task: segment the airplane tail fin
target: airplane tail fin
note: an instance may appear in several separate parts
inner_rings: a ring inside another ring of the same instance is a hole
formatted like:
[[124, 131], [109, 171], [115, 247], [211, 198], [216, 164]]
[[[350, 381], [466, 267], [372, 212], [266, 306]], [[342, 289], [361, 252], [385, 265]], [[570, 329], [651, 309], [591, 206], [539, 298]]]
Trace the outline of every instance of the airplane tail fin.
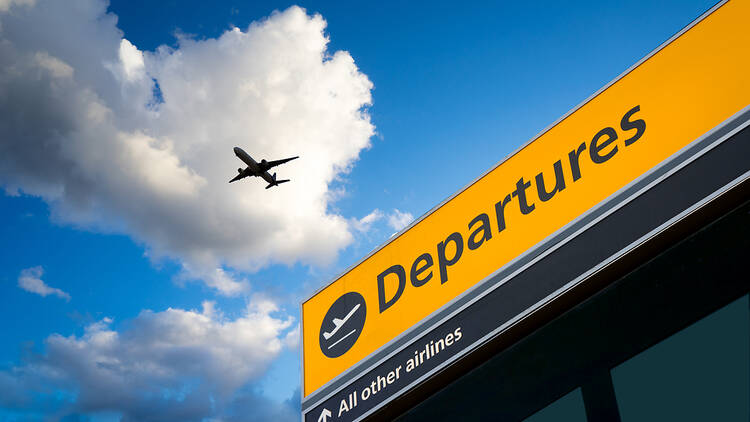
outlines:
[[282, 183], [289, 182], [290, 180], [291, 179], [277, 180], [276, 179], [276, 174], [275, 172], [272, 176], [273, 182], [269, 183], [266, 187], [265, 189], [268, 189], [274, 186], [277, 186]]
[[290, 181], [290, 179], [285, 179], [283, 180], [279, 180], [266, 186], [266, 189], [268, 189], [272, 187], [277, 186], [282, 183], [285, 183]]

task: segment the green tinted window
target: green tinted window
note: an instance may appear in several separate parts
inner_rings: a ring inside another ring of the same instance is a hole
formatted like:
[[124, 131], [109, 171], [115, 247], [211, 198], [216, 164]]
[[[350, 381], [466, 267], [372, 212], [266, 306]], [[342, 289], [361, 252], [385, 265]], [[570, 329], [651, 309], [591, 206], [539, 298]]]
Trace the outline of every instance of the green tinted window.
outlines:
[[527, 422], [555, 422], [564, 421], [575, 422], [579, 421], [586, 422], [586, 416], [581, 389], [577, 388], [531, 416], [524, 421]]
[[622, 421], [663, 421], [668, 420], [691, 421], [749, 421], [750, 373], [750, 312], [749, 296], [744, 296], [614, 368], [612, 374], [617, 401]]

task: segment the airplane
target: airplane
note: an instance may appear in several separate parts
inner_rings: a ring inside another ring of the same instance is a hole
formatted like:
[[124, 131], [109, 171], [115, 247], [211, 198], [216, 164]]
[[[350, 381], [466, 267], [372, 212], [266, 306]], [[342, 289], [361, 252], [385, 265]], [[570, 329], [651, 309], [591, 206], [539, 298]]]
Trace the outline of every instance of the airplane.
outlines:
[[267, 189], [289, 181], [291, 179], [277, 180], [276, 173], [272, 175], [268, 173], [269, 169], [300, 157], [297, 156], [279, 160], [268, 161], [263, 158], [258, 164], [252, 157], [239, 147], [234, 147], [234, 151], [235, 155], [248, 165], [245, 169], [238, 168], [238, 173], [240, 173], [228, 182], [230, 183], [251, 176], [258, 177], [262, 177], [265, 181], [269, 183], [266, 187]]
[[359, 308], [361, 304], [357, 304], [343, 319], [335, 318], [333, 319], [334, 329], [330, 332], [324, 332], [323, 337], [327, 340], [331, 338], [343, 325], [347, 321], [348, 321]]

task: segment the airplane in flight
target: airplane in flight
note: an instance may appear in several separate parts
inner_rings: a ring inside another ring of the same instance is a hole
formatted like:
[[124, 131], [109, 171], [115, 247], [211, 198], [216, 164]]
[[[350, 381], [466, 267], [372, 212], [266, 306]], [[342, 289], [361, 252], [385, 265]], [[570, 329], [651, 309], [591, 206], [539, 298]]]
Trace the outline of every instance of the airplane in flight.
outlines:
[[262, 177], [265, 181], [269, 183], [266, 187], [267, 189], [289, 181], [291, 179], [277, 180], [276, 173], [269, 174], [268, 170], [271, 168], [295, 159], [300, 157], [297, 156], [279, 160], [268, 161], [264, 159], [257, 163], [252, 157], [239, 147], [234, 147], [234, 154], [243, 161], [248, 166], [244, 169], [238, 167], [238, 173], [240, 173], [228, 182], [230, 183], [251, 176], [258, 177]]

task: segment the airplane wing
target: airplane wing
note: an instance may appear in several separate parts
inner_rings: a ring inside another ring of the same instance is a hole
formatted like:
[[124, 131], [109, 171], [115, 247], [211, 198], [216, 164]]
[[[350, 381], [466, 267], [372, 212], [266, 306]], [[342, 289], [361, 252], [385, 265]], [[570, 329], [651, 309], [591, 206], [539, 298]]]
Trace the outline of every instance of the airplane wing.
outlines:
[[239, 180], [245, 177], [246, 177], [246, 175], [242, 173], [240, 173], [229, 181], [229, 183], [231, 183], [235, 181]]
[[299, 156], [294, 156], [296, 157], [287, 158], [278, 160], [268, 161], [264, 167], [268, 169], [272, 168], [276, 166], [280, 165], [295, 159], [299, 158]]

